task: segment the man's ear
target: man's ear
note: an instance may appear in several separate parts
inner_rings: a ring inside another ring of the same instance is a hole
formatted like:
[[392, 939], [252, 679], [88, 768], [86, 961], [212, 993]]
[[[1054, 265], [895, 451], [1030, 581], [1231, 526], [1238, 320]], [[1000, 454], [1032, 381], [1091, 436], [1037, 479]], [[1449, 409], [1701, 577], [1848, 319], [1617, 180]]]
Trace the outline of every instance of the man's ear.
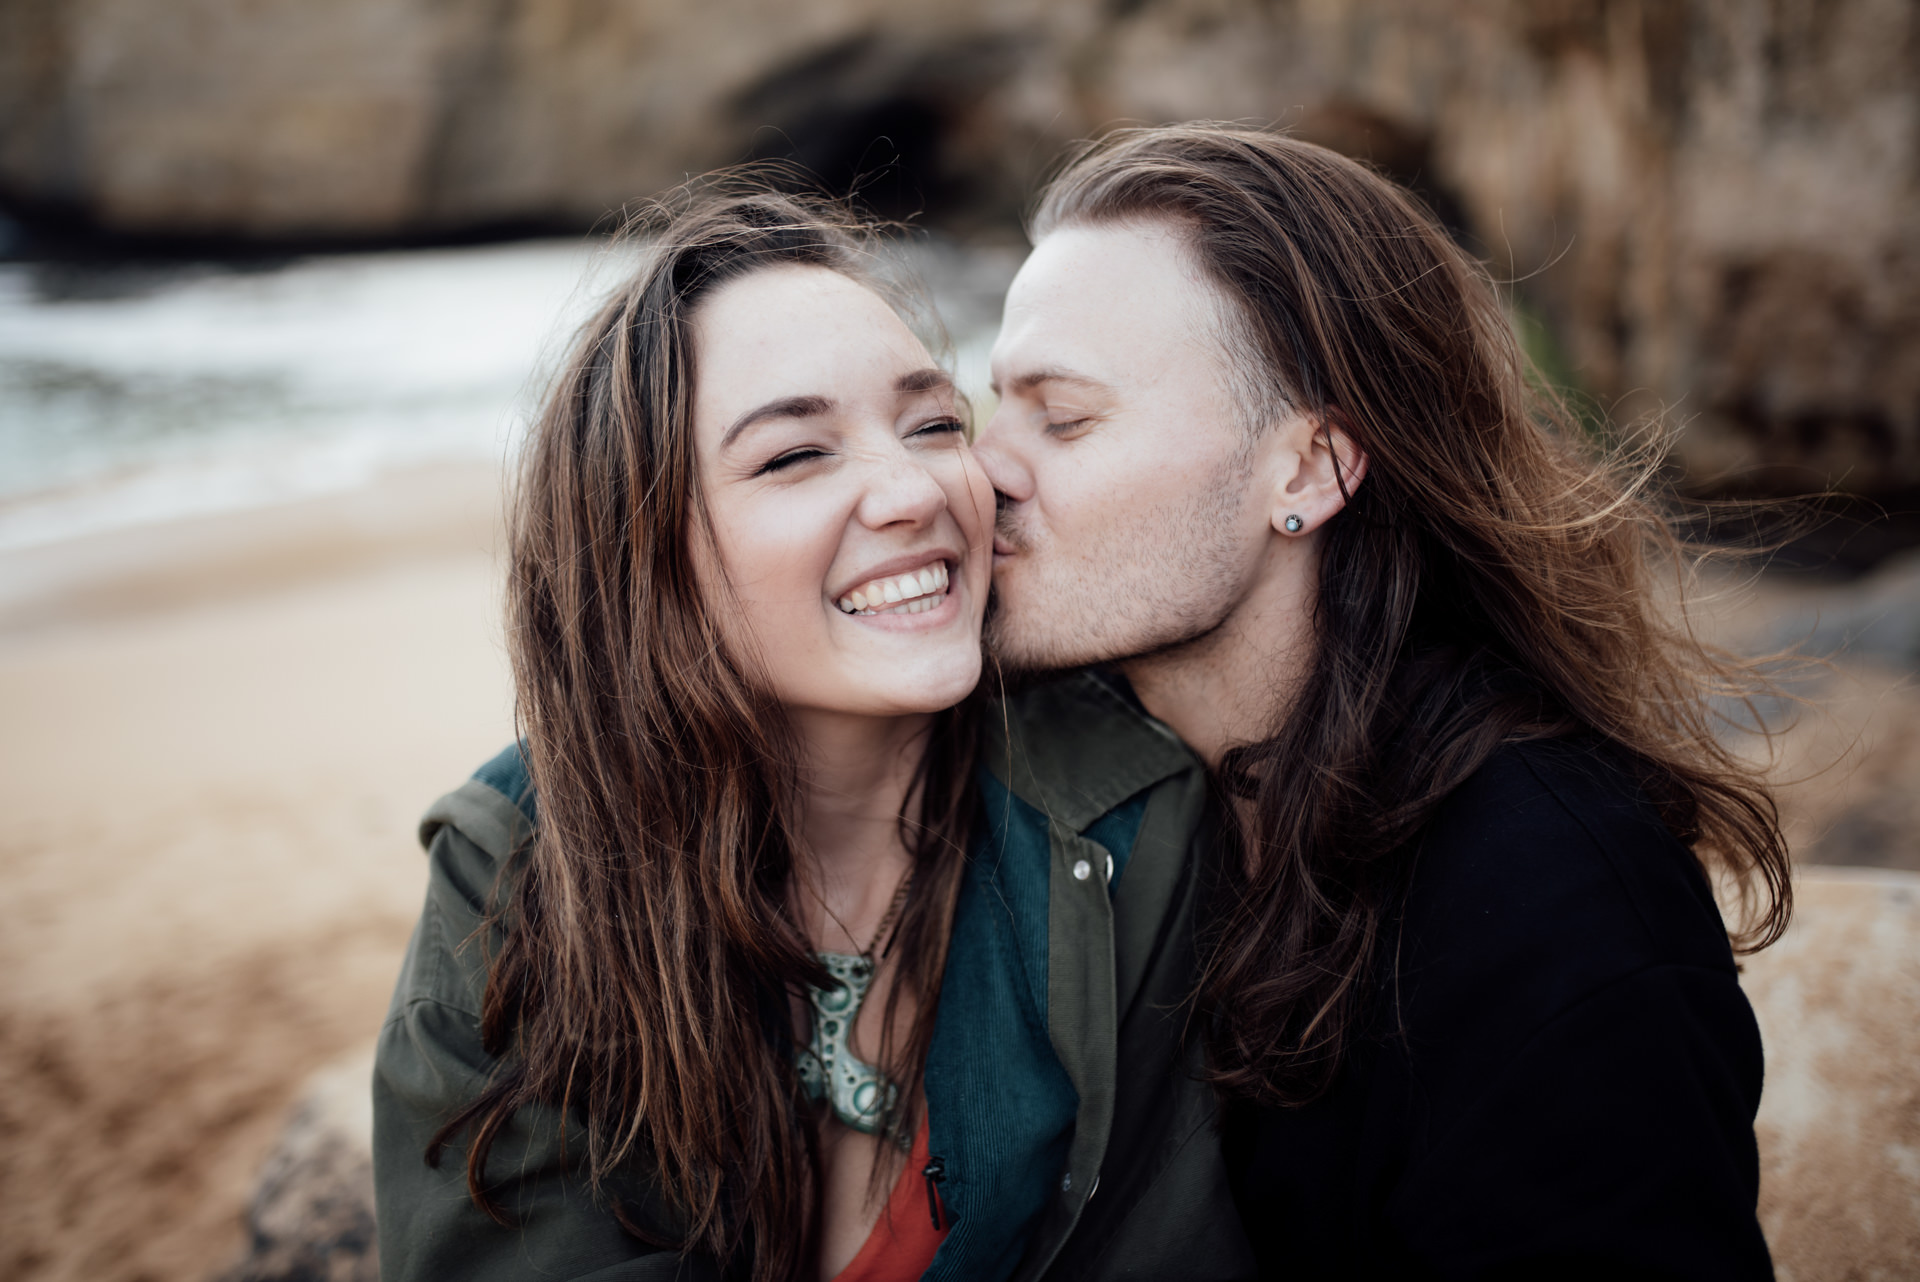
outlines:
[[1343, 425], [1343, 416], [1336, 407], [1319, 413], [1299, 415], [1280, 429], [1286, 466], [1280, 470], [1284, 479], [1276, 488], [1270, 520], [1275, 531], [1292, 538], [1312, 533], [1341, 510], [1367, 473], [1368, 457]]

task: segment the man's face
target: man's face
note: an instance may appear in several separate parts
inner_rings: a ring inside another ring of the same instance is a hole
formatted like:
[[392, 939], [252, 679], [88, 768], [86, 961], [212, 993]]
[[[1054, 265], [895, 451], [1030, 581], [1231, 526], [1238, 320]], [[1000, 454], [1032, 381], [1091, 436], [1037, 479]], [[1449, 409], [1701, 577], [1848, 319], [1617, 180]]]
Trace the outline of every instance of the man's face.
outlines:
[[1218, 293], [1202, 276], [1176, 227], [1152, 224], [1057, 229], [1041, 241], [1013, 281], [991, 364], [1000, 403], [976, 442], [977, 455], [1002, 496], [994, 563], [995, 611], [989, 616], [988, 644], [1010, 668], [1048, 670], [1156, 653], [1204, 637], [1222, 624], [1256, 581], [1270, 542], [1269, 495], [1255, 479], [1255, 451], [1229, 383]]

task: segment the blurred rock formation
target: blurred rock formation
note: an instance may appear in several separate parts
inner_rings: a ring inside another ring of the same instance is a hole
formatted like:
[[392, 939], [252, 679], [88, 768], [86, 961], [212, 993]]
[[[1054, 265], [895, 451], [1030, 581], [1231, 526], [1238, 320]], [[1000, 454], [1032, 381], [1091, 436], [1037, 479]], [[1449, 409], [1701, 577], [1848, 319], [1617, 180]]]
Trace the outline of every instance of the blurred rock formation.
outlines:
[[[1920, 875], [1890, 870], [1803, 868], [1796, 873], [1796, 914], [1782, 941], [1745, 961], [1743, 985], [1754, 1005], [1767, 1053], [1767, 1077], [1757, 1125], [1762, 1167], [1761, 1220], [1783, 1282], [1824, 1282], [1901, 1276], [1920, 1251], [1920, 1086], [1911, 1069], [1920, 1051]], [[370, 1046], [318, 1073], [260, 1178], [249, 1218], [252, 1245], [246, 1260], [220, 1282], [370, 1282], [377, 1277], [372, 1216]]]
[[124, 232], [289, 238], [428, 235], [509, 223], [584, 226], [691, 173], [750, 155], [790, 155], [839, 184], [876, 169], [865, 194], [887, 213], [924, 212], [959, 229], [1009, 225], [1061, 145], [1111, 122], [1215, 117], [1275, 121], [1374, 162], [1418, 187], [1544, 320], [1568, 368], [1618, 423], [1659, 408], [1681, 423], [1676, 456], [1696, 489], [1779, 493], [1835, 484], [1860, 495], [1895, 495], [1920, 489], [1920, 53], [1920, 12], [1907, 0], [987, 0], [962, 7], [929, 0], [703, 0], [174, 0], [0, 0], [0, 191], [17, 211], [76, 211], [95, 226]]
[[1766, 1077], [1756, 1130], [1761, 1154], [1760, 1216], [1781, 1282], [1909, 1277], [1920, 1254], [1920, 1080], [1912, 1071], [1920, 1052], [1920, 875], [1884, 870], [1805, 867], [1796, 873], [1794, 922], [1779, 943], [1745, 960], [1742, 984], [1754, 1007], [1766, 1053]]
[[246, 1216], [248, 1242], [243, 1259], [217, 1282], [379, 1282], [373, 1191], [371, 1084], [374, 1052], [370, 1046], [316, 1072], [261, 1174]]

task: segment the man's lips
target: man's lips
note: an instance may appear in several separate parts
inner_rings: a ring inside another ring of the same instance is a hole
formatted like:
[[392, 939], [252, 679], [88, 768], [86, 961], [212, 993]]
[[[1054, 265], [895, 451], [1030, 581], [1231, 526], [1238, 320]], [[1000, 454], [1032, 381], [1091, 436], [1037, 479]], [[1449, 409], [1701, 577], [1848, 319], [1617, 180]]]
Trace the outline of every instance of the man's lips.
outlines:
[[1012, 556], [1017, 554], [1018, 549], [1001, 534], [996, 533], [993, 542], [993, 552], [995, 556]]

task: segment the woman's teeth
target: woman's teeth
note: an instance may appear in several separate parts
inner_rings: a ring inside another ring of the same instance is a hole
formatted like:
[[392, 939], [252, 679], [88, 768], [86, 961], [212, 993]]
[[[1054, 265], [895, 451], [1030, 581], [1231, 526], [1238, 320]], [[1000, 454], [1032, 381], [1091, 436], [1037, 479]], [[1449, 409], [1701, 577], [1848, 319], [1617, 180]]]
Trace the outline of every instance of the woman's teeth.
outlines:
[[949, 586], [948, 571], [944, 562], [936, 562], [920, 570], [906, 574], [869, 581], [843, 596], [836, 603], [842, 611], [851, 614], [911, 614], [933, 609], [939, 604]]

